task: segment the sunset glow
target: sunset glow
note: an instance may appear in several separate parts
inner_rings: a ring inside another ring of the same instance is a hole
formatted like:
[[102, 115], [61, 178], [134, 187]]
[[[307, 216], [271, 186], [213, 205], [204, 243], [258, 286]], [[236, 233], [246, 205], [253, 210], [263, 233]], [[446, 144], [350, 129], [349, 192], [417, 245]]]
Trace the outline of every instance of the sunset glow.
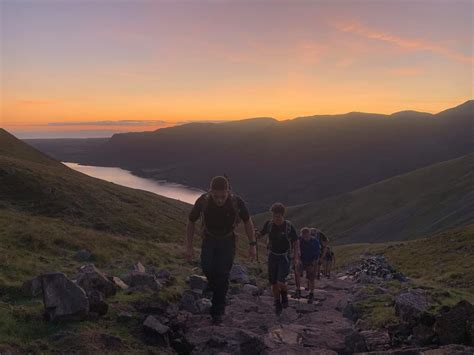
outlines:
[[330, 114], [357, 111], [388, 113], [409, 109], [434, 113], [472, 99], [473, 82], [472, 1], [276, 1], [198, 1], [25, 1], [1, 0], [1, 126], [21, 136], [42, 137], [45, 131], [70, 136], [109, 136], [114, 132], [151, 130], [193, 120], [228, 120], [262, 116], [284, 119], [317, 114]]

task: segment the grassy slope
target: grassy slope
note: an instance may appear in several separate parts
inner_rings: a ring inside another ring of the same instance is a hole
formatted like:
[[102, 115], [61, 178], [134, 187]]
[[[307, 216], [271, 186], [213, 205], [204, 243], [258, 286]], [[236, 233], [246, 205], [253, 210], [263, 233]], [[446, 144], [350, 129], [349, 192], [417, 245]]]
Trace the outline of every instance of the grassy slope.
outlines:
[[[116, 321], [119, 310], [133, 310], [131, 304], [138, 299], [142, 300], [147, 297], [157, 297], [140, 294], [127, 295], [120, 293], [108, 300], [110, 307], [109, 314], [97, 321], [88, 321], [55, 326], [42, 321], [42, 304], [37, 300], [32, 300], [22, 295], [20, 288], [23, 282], [43, 272], [61, 271], [72, 277], [82, 263], [75, 261], [74, 256], [78, 250], [87, 249], [93, 252], [93, 261], [99, 269], [114, 275], [121, 275], [132, 268], [135, 262], [140, 261], [145, 265], [168, 268], [177, 278], [177, 285], [165, 289], [158, 297], [176, 300], [184, 284], [185, 277], [194, 272], [196, 265], [185, 262], [182, 256], [186, 218], [190, 205], [143, 191], [127, 188], [87, 176], [72, 170], [19, 141], [5, 131], [0, 129], [0, 352], [5, 349], [22, 353], [29, 351], [50, 351], [95, 353], [109, 350], [99, 334], [119, 336], [125, 342], [121, 350], [148, 353], [153, 349], [146, 346], [139, 340], [141, 324], [139, 319], [125, 324]], [[242, 262], [245, 251], [245, 243], [238, 251], [238, 257]], [[73, 334], [60, 339], [56, 334], [69, 330]]]
[[385, 255], [391, 264], [410, 278], [410, 285], [394, 281], [384, 282], [385, 292], [380, 293], [377, 285], [366, 285], [363, 290], [369, 297], [353, 304], [357, 311], [361, 313], [363, 321], [371, 327], [383, 327], [400, 322], [392, 306], [396, 294], [403, 288], [416, 286], [428, 290], [432, 301], [431, 312], [437, 312], [442, 305], [454, 305], [463, 298], [474, 304], [474, 240], [474, 224], [451, 230], [426, 238], [409, 241], [372, 244], [351, 244], [336, 246], [335, 251], [337, 258], [337, 269], [342, 270], [348, 265], [357, 262], [362, 254]]
[[[474, 195], [472, 191], [474, 164], [474, 153], [460, 158], [437, 164], [386, 180], [349, 193], [311, 203], [288, 208], [288, 216], [299, 228], [305, 225], [316, 226], [327, 232], [336, 243], [379, 242], [410, 239], [467, 224], [474, 219]], [[255, 216], [256, 223], [261, 224], [268, 214]]]

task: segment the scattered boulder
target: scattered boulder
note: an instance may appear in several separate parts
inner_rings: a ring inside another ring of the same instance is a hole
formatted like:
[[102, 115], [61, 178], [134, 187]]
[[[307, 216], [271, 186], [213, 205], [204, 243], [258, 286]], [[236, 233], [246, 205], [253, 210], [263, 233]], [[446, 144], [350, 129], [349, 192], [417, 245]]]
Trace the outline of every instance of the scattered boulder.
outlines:
[[77, 261], [81, 262], [90, 261], [92, 258], [92, 254], [90, 251], [83, 249], [84, 250], [80, 250], [75, 254], [74, 259]]
[[398, 272], [391, 266], [383, 255], [370, 256], [366, 255], [363, 256], [359, 265], [351, 267], [346, 273], [350, 277], [360, 283], [378, 283], [382, 281], [395, 279], [404, 282], [408, 280], [402, 273]]
[[385, 330], [367, 330], [362, 332], [361, 330], [360, 335], [364, 338], [366, 347], [367, 347], [368, 351], [382, 351], [386, 350], [390, 348], [390, 338], [388, 332]]
[[137, 271], [132, 271], [123, 278], [123, 281], [128, 285], [135, 290], [149, 290], [157, 292], [163, 287], [154, 275]]
[[242, 292], [246, 294], [254, 296], [258, 296], [260, 294], [260, 290], [257, 286], [250, 284], [245, 284], [242, 288]]
[[209, 299], [205, 298], [202, 298], [196, 301], [196, 306], [198, 313], [202, 314], [206, 314], [209, 313], [210, 309], [211, 309], [212, 303]]
[[187, 311], [191, 313], [196, 314], [200, 313], [200, 311], [197, 305], [197, 301], [201, 298], [199, 294], [191, 290], [186, 290], [182, 293], [182, 297], [180, 303], [180, 309]]
[[125, 290], [129, 288], [129, 286], [121, 279], [118, 277], [114, 276], [108, 279], [115, 284], [115, 286], [123, 290]]
[[89, 311], [95, 313], [100, 316], [104, 315], [107, 313], [108, 309], [108, 305], [105, 301], [104, 299], [104, 295], [100, 292], [96, 290], [92, 290], [89, 292], [87, 292], [87, 296], [89, 301]]
[[48, 320], [54, 321], [78, 317], [85, 317], [89, 311], [89, 301], [85, 291], [75, 283], [67, 278], [63, 273], [48, 273], [40, 276], [43, 290], [43, 298], [45, 310], [45, 315]]
[[116, 294], [117, 288], [114, 283], [113, 283], [101, 272], [92, 264], [80, 266], [78, 273], [75, 278], [76, 283], [85, 290], [87, 294], [91, 293], [93, 291], [97, 291], [102, 293], [106, 298]]
[[234, 264], [230, 272], [229, 279], [230, 281], [235, 283], [246, 284], [250, 283], [250, 279], [247, 268], [244, 266], [238, 264]]
[[417, 318], [420, 314], [428, 309], [429, 303], [425, 291], [420, 289], [408, 289], [400, 292], [395, 298], [395, 312], [398, 317], [403, 321], [410, 324], [413, 324], [417, 322]]
[[190, 289], [203, 291], [207, 288], [208, 284], [207, 278], [206, 277], [194, 274], [194, 275], [189, 276], [188, 281], [188, 282]]
[[30, 297], [37, 297], [41, 295], [42, 295], [42, 287], [40, 277], [36, 277], [32, 279], [24, 282], [21, 289], [22, 289], [23, 294], [24, 294]]
[[442, 345], [453, 344], [461, 344], [472, 345], [473, 343], [474, 306], [466, 300], [461, 301], [451, 308], [443, 310], [436, 318], [436, 321], [434, 326], [434, 330], [438, 337], [439, 341]]
[[141, 262], [137, 262], [134, 266], [133, 270], [141, 273], [146, 273], [146, 269], [142, 263]]
[[143, 324], [144, 329], [147, 334], [152, 338], [152, 343], [163, 345], [169, 345], [169, 336], [170, 328], [162, 323], [155, 317], [150, 315], [145, 320]]
[[365, 342], [365, 338], [358, 332], [354, 331], [345, 337], [345, 353], [350, 354], [362, 352], [366, 352], [367, 351], [367, 347]]
[[134, 318], [132, 313], [124, 311], [121, 311], [117, 316], [117, 320], [120, 322], [127, 322], [133, 319]]

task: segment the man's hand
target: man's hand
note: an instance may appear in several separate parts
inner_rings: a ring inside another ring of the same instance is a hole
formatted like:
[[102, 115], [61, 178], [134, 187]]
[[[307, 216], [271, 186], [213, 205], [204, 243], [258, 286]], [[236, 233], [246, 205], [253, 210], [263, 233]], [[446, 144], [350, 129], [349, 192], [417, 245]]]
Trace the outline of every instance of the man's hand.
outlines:
[[188, 262], [192, 262], [194, 259], [194, 249], [191, 245], [191, 247], [187, 246], [186, 249], [185, 255]]
[[255, 245], [250, 245], [249, 248], [249, 258], [251, 261], [255, 261], [256, 259], [256, 250], [257, 246]]

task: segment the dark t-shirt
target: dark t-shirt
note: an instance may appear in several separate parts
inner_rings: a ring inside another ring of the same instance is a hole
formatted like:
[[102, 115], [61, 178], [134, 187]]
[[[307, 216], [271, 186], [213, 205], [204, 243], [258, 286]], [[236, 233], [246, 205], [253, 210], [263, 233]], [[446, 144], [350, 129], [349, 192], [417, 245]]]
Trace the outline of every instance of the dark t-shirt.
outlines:
[[[284, 253], [290, 250], [290, 241], [294, 242], [298, 240], [298, 236], [296, 231], [289, 221], [286, 221], [280, 225], [276, 225], [275, 223], [271, 223], [271, 221], [267, 221], [264, 226], [260, 232], [261, 235], [269, 234], [269, 247], [272, 252], [277, 253]], [[290, 223], [290, 228], [288, 237], [286, 234], [287, 228], [287, 223]]]
[[[245, 222], [249, 220], [250, 218], [249, 212], [243, 200], [239, 197], [235, 195], [229, 196], [223, 206], [217, 206], [211, 195], [204, 194], [197, 199], [189, 215], [189, 220], [193, 222], [197, 221], [203, 212], [204, 212], [205, 231], [212, 236], [223, 236], [227, 235], [233, 231], [236, 217], [236, 213], [234, 205], [237, 207], [240, 219]], [[206, 211], [203, 211], [206, 198], [208, 199]], [[235, 199], [235, 203], [232, 202], [231, 198]]]

